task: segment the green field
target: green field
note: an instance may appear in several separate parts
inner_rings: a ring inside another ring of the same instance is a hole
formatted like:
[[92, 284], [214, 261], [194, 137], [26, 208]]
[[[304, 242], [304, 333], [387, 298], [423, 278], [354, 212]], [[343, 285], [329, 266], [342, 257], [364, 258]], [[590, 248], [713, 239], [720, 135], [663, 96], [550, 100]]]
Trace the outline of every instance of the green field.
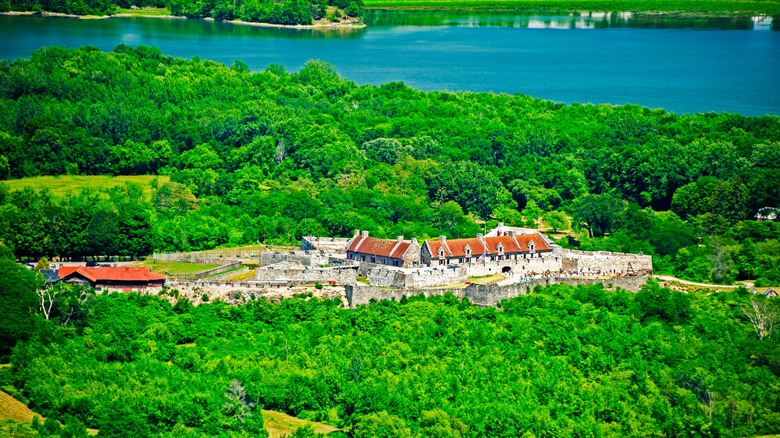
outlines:
[[517, 9], [580, 11], [627, 11], [702, 12], [723, 14], [734, 13], [756, 13], [773, 14], [780, 13], [780, 1], [745, 0], [741, 1], [702, 1], [668, 0], [657, 1], [653, 0], [506, 0], [474, 0], [470, 1], [454, 0], [365, 0], [366, 8], [403, 9], [494, 9], [498, 10]]
[[54, 196], [60, 198], [86, 190], [92, 190], [100, 192], [108, 199], [108, 193], [115, 188], [124, 186], [131, 183], [141, 185], [146, 200], [150, 201], [157, 188], [169, 182], [171, 177], [167, 176], [146, 175], [140, 176], [83, 176], [64, 175], [60, 176], [46, 176], [0, 181], [0, 184], [5, 184], [11, 191], [20, 190], [28, 186], [37, 189], [48, 188]]
[[117, 7], [116, 10], [116, 14], [119, 14], [135, 16], [144, 16], [151, 17], [164, 16], [168, 16], [172, 14], [169, 9], [165, 7], [159, 8], [145, 8], [133, 9]]
[[158, 273], [183, 274], [196, 273], [215, 268], [220, 265], [213, 265], [193, 263], [181, 262], [153, 261], [136, 262], [136, 266], [146, 267], [150, 267], [152, 271]]

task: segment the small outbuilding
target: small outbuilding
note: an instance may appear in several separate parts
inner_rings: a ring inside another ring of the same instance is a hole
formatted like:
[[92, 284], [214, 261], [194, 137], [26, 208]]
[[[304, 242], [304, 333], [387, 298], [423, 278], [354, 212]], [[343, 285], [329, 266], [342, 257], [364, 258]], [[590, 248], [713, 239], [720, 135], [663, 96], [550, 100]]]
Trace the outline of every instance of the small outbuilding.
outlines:
[[150, 268], [142, 267], [99, 267], [70, 266], [59, 268], [58, 274], [61, 282], [72, 284], [84, 284], [93, 287], [97, 291], [143, 292], [150, 288], [161, 288], [167, 279], [165, 275], [153, 273]]

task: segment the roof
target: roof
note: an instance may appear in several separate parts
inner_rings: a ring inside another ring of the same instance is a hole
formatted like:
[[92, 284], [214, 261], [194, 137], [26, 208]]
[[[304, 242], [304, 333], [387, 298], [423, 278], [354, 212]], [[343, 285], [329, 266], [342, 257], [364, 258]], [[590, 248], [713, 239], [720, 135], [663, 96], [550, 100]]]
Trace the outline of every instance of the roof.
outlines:
[[131, 281], [144, 282], [165, 280], [167, 276], [160, 274], [152, 273], [150, 268], [146, 267], [95, 267], [73, 266], [61, 267], [58, 274], [61, 279], [77, 273], [92, 282], [107, 281]]
[[[502, 251], [498, 250], [499, 245], [503, 245], [503, 253], [507, 254], [523, 252], [530, 252], [528, 245], [532, 240], [536, 245], [535, 251], [551, 251], [552, 249], [542, 237], [536, 233], [512, 237], [508, 235], [477, 238], [456, 239], [446, 240], [444, 246], [445, 256], [452, 257], [462, 257], [467, 256], [465, 251], [467, 247], [470, 247], [472, 256], [485, 254], [490, 255], [498, 254]], [[426, 241], [431, 254], [437, 256], [440, 248], [442, 248], [442, 242], [438, 240], [434, 241]]]
[[401, 241], [399, 244], [398, 240], [382, 239], [371, 237], [356, 237], [348, 247], [348, 251], [356, 252], [364, 254], [394, 258], [401, 258], [403, 254], [407, 251], [411, 243], [408, 241]]
[[528, 244], [532, 241], [534, 242], [536, 247], [536, 251], [548, 251], [552, 250], [552, 249], [545, 239], [541, 237], [537, 232], [532, 234], [526, 234], [514, 236], [524, 251], [528, 251]]
[[47, 283], [54, 283], [58, 282], [60, 278], [58, 274], [57, 270], [51, 269], [41, 269], [39, 272], [43, 275], [46, 282]]

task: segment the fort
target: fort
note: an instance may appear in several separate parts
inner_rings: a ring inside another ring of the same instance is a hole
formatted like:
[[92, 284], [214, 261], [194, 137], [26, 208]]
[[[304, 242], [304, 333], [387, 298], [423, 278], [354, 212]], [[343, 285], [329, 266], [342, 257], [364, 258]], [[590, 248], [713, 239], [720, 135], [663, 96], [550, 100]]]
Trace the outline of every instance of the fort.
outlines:
[[[603, 284], [606, 289], [617, 287], [637, 292], [652, 270], [652, 258], [646, 255], [600, 251], [590, 252], [563, 248], [535, 229], [506, 227], [500, 222], [497, 228], [471, 238], [451, 239], [441, 235], [438, 239], [420, 242], [414, 238], [381, 239], [370, 236], [369, 231], [355, 230], [353, 238], [303, 237], [300, 250], [235, 252], [194, 254], [155, 254], [155, 259], [215, 263], [223, 265], [251, 261], [259, 264], [253, 281], [229, 283], [232, 290], [254, 290], [261, 285], [283, 285], [287, 287], [316, 284], [343, 287], [344, 295], [351, 307], [382, 299], [400, 299], [404, 296], [421, 295], [440, 295], [450, 292], [459, 298], [466, 298], [480, 305], [494, 306], [502, 299], [530, 293], [536, 286], [552, 284]], [[474, 280], [488, 277], [488, 282]]]

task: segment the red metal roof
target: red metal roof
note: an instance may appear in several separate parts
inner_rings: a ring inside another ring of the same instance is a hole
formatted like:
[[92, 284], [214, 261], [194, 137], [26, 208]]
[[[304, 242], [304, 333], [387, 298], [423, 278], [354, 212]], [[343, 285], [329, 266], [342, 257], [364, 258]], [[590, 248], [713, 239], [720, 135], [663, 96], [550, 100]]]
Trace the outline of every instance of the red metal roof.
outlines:
[[150, 268], [146, 267], [95, 267], [73, 266], [61, 267], [58, 273], [59, 277], [63, 278], [77, 273], [93, 282], [106, 281], [125, 281], [146, 282], [158, 280], [165, 280], [167, 276], [160, 274], [152, 273]]
[[552, 249], [542, 237], [538, 234], [524, 234], [515, 236], [523, 251], [525, 252], [529, 251], [528, 245], [532, 240], [536, 245], [535, 251], [551, 251]]
[[[548, 251], [553, 249], [537, 234], [527, 234], [514, 237], [506, 235], [502, 236], [485, 237], [481, 240], [477, 238], [458, 239], [446, 240], [446, 244], [444, 247], [446, 257], [466, 257], [465, 250], [467, 246], [471, 248], [471, 256], [478, 256], [484, 254], [490, 255], [499, 254], [498, 245], [503, 244], [503, 253], [507, 254], [525, 252], [529, 252], [528, 243], [533, 240], [536, 245], [535, 251]], [[440, 240], [426, 242], [433, 257], [438, 257], [438, 252], [442, 245]]]

